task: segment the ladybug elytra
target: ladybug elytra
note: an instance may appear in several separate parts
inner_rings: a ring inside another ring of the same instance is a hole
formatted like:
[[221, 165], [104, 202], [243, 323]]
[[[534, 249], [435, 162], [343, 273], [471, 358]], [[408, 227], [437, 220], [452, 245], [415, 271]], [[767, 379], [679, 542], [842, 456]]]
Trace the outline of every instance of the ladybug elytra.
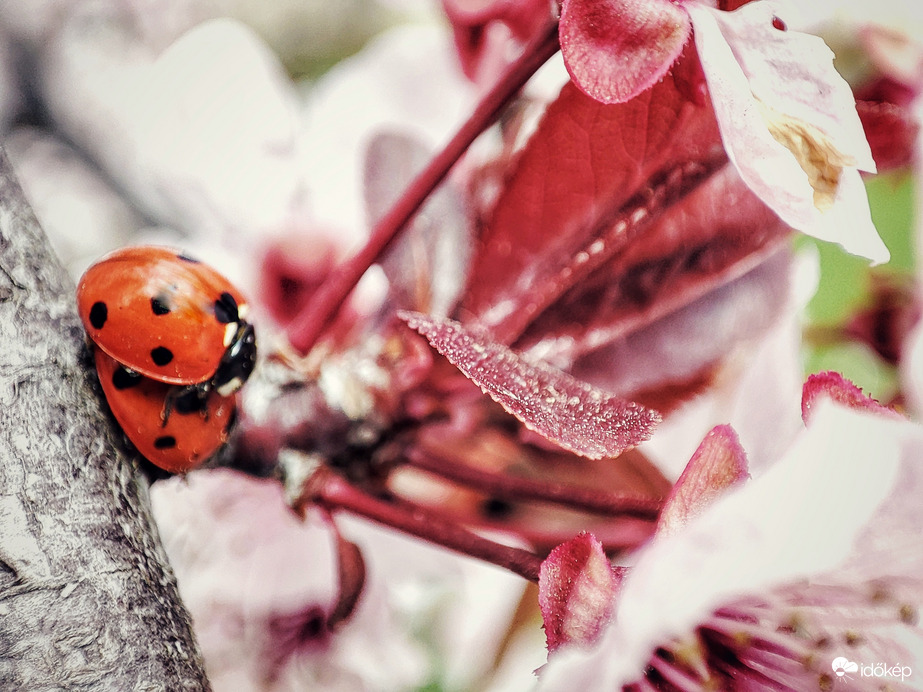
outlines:
[[250, 376], [256, 362], [256, 340], [253, 325], [246, 321], [247, 305], [236, 288], [213, 268], [166, 247], [142, 246], [116, 250], [89, 268], [79, 282], [77, 292], [78, 310], [90, 340], [95, 344], [97, 369], [110, 407], [128, 437], [146, 458], [170, 472], [183, 472], [201, 463], [224, 443], [236, 409], [234, 394]]

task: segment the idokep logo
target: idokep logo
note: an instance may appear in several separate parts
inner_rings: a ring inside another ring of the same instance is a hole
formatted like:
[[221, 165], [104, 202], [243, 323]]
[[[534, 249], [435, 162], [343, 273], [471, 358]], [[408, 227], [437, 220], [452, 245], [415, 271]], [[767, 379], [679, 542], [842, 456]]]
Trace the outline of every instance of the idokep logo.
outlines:
[[885, 678], [905, 680], [912, 675], [912, 667], [900, 664], [894, 665], [888, 665], [883, 663], [867, 664], [862, 664], [851, 661], [844, 657], [836, 657], [830, 665], [838, 678], [850, 678], [852, 673], [864, 678]]
[[850, 661], [844, 657], [838, 657], [832, 661], [832, 667], [835, 674], [839, 677], [843, 677], [848, 673], [853, 673], [858, 671], [859, 667], [857, 663]]

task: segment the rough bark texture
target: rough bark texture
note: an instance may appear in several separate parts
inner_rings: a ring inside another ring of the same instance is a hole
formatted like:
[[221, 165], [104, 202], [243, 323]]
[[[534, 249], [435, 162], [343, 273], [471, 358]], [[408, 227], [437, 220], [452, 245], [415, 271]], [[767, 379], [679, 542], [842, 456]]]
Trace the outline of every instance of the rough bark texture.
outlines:
[[208, 690], [199, 652], [148, 509], [148, 486], [107, 415], [87, 354], [82, 327], [75, 311], [73, 284], [53, 255], [4, 155], [0, 150], [0, 690]]

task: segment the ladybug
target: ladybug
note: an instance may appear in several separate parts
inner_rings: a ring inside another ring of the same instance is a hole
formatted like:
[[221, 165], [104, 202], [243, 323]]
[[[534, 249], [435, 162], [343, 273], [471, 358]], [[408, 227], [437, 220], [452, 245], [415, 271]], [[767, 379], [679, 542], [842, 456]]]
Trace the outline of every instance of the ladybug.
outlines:
[[141, 246], [117, 250], [90, 267], [80, 280], [77, 292], [78, 311], [89, 337], [99, 349], [137, 373], [164, 383], [198, 387], [202, 396], [213, 388], [225, 397], [239, 389], [252, 372], [257, 357], [254, 328], [245, 320], [247, 307], [236, 288], [214, 269], [183, 254], [165, 247]]
[[[142, 455], [157, 466], [171, 473], [184, 473], [198, 466], [216, 452], [227, 440], [236, 418], [236, 398], [221, 396], [217, 391], [210, 391], [203, 397], [195, 390], [179, 385], [172, 385], [143, 376], [121, 364], [101, 350], [96, 349], [94, 354], [98, 376], [113, 415], [128, 438]], [[163, 416], [166, 401], [171, 402], [169, 417]]]
[[235, 287], [211, 267], [166, 247], [129, 247], [110, 254], [89, 268], [80, 280], [77, 291], [78, 310], [89, 338], [94, 343], [97, 372], [112, 413], [142, 456], [169, 472], [180, 473], [190, 470], [212, 455], [226, 440], [236, 415], [235, 393], [249, 377], [257, 359], [254, 327], [246, 320], [247, 305]]

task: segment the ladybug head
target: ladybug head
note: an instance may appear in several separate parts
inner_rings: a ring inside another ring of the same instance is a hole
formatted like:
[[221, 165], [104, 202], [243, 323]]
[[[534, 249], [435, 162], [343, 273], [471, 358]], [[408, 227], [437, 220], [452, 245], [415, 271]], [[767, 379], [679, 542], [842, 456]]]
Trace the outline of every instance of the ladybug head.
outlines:
[[241, 320], [237, 325], [237, 329], [219, 364], [211, 383], [215, 390], [222, 396], [228, 396], [238, 390], [244, 384], [251, 374], [254, 368], [257, 354], [255, 332], [253, 326], [247, 322]]

